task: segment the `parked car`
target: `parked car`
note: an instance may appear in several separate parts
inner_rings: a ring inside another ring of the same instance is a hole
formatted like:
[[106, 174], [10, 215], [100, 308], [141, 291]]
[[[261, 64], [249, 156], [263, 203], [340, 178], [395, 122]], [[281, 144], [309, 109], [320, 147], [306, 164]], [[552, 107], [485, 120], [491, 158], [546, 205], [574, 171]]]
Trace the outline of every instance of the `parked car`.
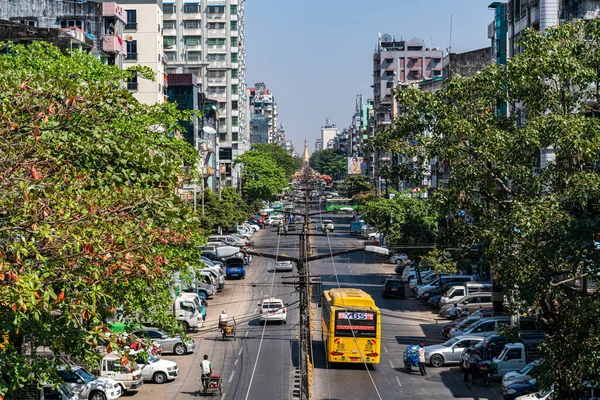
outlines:
[[447, 290], [442, 297], [440, 301], [440, 307], [446, 304], [453, 304], [460, 299], [466, 295], [478, 293], [491, 293], [492, 289], [492, 283], [480, 282], [476, 282], [468, 281], [461, 285], [460, 284], [454, 285]]
[[405, 298], [405, 288], [404, 284], [400, 279], [394, 278], [390, 278], [383, 281], [382, 292], [382, 297], [388, 297]]
[[294, 267], [294, 265], [292, 261], [277, 261], [275, 264], [275, 271], [293, 271]]
[[525, 381], [516, 382], [503, 389], [502, 396], [503, 400], [515, 400], [523, 396], [537, 392], [539, 389], [537, 383], [537, 379], [533, 378]]
[[[460, 316], [457, 320], [450, 322], [444, 325], [442, 329], [442, 335], [445, 337], [452, 337], [456, 331], [460, 331], [465, 330], [481, 319], [487, 317], [493, 316], [493, 308], [483, 308], [485, 309], [480, 309], [469, 315], [464, 317]], [[449, 328], [448, 330], [445, 328]]]
[[395, 254], [397, 255], [392, 255], [389, 259], [390, 263], [401, 265], [406, 265], [411, 262], [410, 261], [410, 260], [406, 254]]
[[[516, 383], [520, 383], [525, 382], [537, 377], [543, 363], [543, 359], [539, 359], [529, 363], [522, 368], [516, 371], [509, 372], [503, 376], [502, 381], [502, 385], [503, 393], [507, 391], [509, 386]], [[522, 395], [527, 393], [521, 393]]]
[[471, 335], [484, 336], [489, 336], [492, 334], [497, 333], [502, 323], [503, 324], [510, 324], [511, 318], [510, 316], [492, 316], [490, 317], [482, 318], [471, 325], [467, 327], [463, 327], [459, 330], [455, 329], [453, 333], [451, 330], [451, 336], [456, 337], [466, 335], [473, 336]]
[[179, 373], [178, 363], [160, 358], [148, 353], [147, 360], [140, 353], [132, 355], [137, 358], [135, 358], [137, 364], [140, 368], [142, 372], [142, 380], [153, 382], [158, 384], [162, 384], [174, 379]]
[[434, 367], [440, 367], [447, 364], [457, 364], [461, 362], [461, 356], [464, 349], [474, 346], [483, 341], [484, 337], [470, 336], [459, 337], [453, 338], [441, 344], [428, 346], [425, 346], [425, 361]]
[[287, 323], [287, 316], [286, 305], [282, 299], [271, 298], [263, 300], [261, 303], [258, 303], [259, 308], [259, 318], [260, 322], [266, 323], [269, 321], [280, 321], [285, 324]]
[[151, 327], [145, 327], [132, 333], [137, 337], [150, 339], [151, 341], [159, 344], [163, 353], [172, 353], [178, 355], [184, 355], [188, 353], [194, 353], [196, 346], [195, 340], [191, 338], [183, 339], [180, 335], [173, 336], [169, 336], [159, 329]]
[[436, 295], [429, 298], [429, 299], [427, 303], [429, 306], [435, 309], [438, 308], [439, 303], [441, 299], [442, 295]]
[[113, 353], [111, 353], [104, 356], [99, 362], [96, 368], [91, 370], [99, 376], [112, 379], [122, 386], [123, 393], [129, 390], [135, 390], [141, 387], [143, 384], [140, 367], [136, 363], [129, 361], [125, 364], [123, 364], [121, 356]]
[[79, 400], [113, 400], [119, 398], [123, 392], [121, 385], [112, 379], [95, 376], [82, 367], [76, 366], [61, 366], [57, 368], [57, 375], [62, 379], [64, 384], [77, 396]]
[[[474, 277], [469, 275], [443, 275], [431, 281], [426, 285], [419, 287], [416, 294], [420, 298], [425, 300], [434, 295], [440, 294], [444, 292], [446, 288], [454, 284], [458, 283], [462, 283], [474, 280]], [[426, 293], [430, 293], [427, 296]]]
[[[491, 293], [475, 293], [477, 294], [468, 295], [456, 301], [459, 309], [464, 310], [471, 312], [481, 308], [489, 308], [493, 306]], [[440, 308], [439, 316], [443, 317], [450, 318], [450, 311], [454, 304], [446, 304]]]
[[281, 224], [283, 224], [283, 217], [278, 215], [273, 215], [268, 218], [267, 223], [272, 226], [278, 226]]
[[58, 400], [56, 399], [65, 400], [78, 400], [78, 396], [71, 391], [65, 384], [61, 384], [56, 387], [47, 384], [42, 387], [38, 387], [38, 384], [29, 384], [17, 390], [6, 393], [4, 397], [5, 400]]

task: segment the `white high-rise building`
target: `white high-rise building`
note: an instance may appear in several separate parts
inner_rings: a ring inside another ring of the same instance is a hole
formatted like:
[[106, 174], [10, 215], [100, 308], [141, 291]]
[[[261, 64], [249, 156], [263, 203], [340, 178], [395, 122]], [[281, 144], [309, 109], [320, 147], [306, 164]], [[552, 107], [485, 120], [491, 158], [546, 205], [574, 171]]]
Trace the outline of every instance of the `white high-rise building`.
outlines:
[[163, 0], [163, 19], [162, 23], [165, 53], [168, 60], [167, 73], [194, 73], [198, 78], [199, 91], [204, 93], [208, 99], [214, 100], [218, 103], [217, 144], [218, 166], [221, 187], [228, 185], [237, 185], [240, 171], [232, 165], [235, 158], [249, 148], [249, 138], [246, 129], [247, 98], [245, 81], [244, 24], [244, 0], [205, 0], [199, 1]]

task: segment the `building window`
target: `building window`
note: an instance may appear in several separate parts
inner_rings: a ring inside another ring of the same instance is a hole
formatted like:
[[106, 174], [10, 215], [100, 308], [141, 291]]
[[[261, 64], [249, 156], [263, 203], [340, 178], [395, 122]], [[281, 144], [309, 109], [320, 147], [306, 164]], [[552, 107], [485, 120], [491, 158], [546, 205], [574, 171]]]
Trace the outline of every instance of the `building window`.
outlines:
[[442, 75], [442, 71], [436, 70], [434, 70], [433, 73], [434, 76], [440, 76]]
[[230, 12], [232, 15], [237, 14], [237, 5], [231, 5], [230, 8]]
[[127, 89], [130, 90], [137, 90], [138, 88], [138, 83], [137, 76], [135, 76], [133, 77], [128, 79], [127, 82]]
[[164, 20], [163, 23], [163, 28], [166, 29], [176, 29], [176, 21], [170, 20]]
[[230, 24], [230, 30], [235, 31], [238, 29], [237, 21], [231, 21]]
[[127, 22], [125, 28], [127, 30], [136, 30], [137, 28], [137, 10], [126, 10], [127, 18]]
[[225, 11], [225, 7], [223, 6], [209, 6], [206, 8], [206, 12], [210, 14], [223, 14]]
[[238, 94], [238, 85], [232, 85], [231, 88], [231, 93], [234, 94]]
[[187, 13], [189, 14], [196, 13], [200, 13], [199, 3], [184, 3], [183, 9], [183, 13]]
[[165, 48], [171, 48], [176, 45], [176, 40], [177, 40], [176, 36], [164, 36], [163, 39], [163, 43]]
[[184, 23], [184, 28], [187, 29], [200, 29], [200, 20], [185, 20]]
[[186, 68], [186, 72], [189, 73], [194, 74], [199, 77], [201, 76], [202, 72], [202, 68]]
[[207, 44], [213, 46], [217, 45], [222, 46], [226, 45], [225, 44], [225, 40], [227, 39], [221, 38], [210, 38], [207, 40]]
[[237, 63], [238, 59], [238, 57], [237, 53], [232, 53], [231, 56], [231, 62], [233, 63]]
[[237, 142], [238, 140], [238, 133], [234, 132], [232, 132], [232, 140], [233, 142]]
[[17, 20], [12, 22], [18, 22], [18, 23], [33, 27], [36, 27], [37, 25], [37, 21], [35, 20]]
[[177, 52], [165, 52], [165, 54], [167, 57], [168, 61], [176, 61]]
[[220, 147], [219, 150], [219, 159], [222, 160], [231, 160], [232, 158], [232, 149], [230, 148], [226, 148]]
[[163, 14], [174, 14], [176, 11], [175, 4], [163, 4]]
[[232, 101], [231, 106], [232, 110], [238, 110], [238, 101]]
[[137, 47], [137, 40], [126, 41], [127, 45], [127, 50], [126, 59], [131, 60], [137, 60], [138, 56]]
[[184, 36], [184, 41], [185, 45], [190, 46], [195, 46], [200, 44], [200, 37], [198, 36], [186, 36], [185, 38]]
[[191, 51], [187, 53], [187, 61], [201, 61], [201, 53], [197, 51]]
[[232, 69], [231, 72], [231, 78], [238, 78], [238, 69]]
[[207, 28], [210, 29], [224, 29], [225, 27], [225, 23], [223, 22], [210, 22], [207, 24]]
[[60, 23], [60, 27], [63, 28], [76, 27], [80, 29], [83, 29], [83, 21], [81, 20], [61, 20]]
[[232, 47], [238, 47], [238, 38], [236, 37], [231, 37], [231, 42], [230, 42]]
[[207, 57], [208, 61], [225, 61], [226, 59], [226, 54], [208, 54]]
[[232, 116], [231, 121], [232, 126], [238, 126], [239, 124], [238, 117], [236, 116]]

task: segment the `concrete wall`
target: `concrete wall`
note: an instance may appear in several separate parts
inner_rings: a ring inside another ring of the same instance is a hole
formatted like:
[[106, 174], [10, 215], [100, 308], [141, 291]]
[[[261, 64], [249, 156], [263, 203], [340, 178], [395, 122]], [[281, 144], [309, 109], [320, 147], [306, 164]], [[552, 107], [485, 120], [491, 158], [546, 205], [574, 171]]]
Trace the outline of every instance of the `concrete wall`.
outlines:
[[477, 72], [483, 69], [494, 61], [491, 47], [484, 48], [462, 53], [452, 53], [445, 57], [444, 64], [443, 78], [446, 79], [455, 74], [460, 74], [461, 76], [468, 77], [474, 76]]

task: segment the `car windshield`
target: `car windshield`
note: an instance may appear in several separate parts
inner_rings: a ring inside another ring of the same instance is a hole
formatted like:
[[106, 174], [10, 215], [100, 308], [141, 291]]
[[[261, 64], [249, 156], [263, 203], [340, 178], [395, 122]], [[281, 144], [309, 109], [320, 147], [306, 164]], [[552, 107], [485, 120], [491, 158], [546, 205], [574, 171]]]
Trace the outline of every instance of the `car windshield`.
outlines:
[[69, 399], [74, 397], [74, 393], [65, 385], [61, 385], [60, 388], [61, 393], [64, 399]]
[[93, 375], [85, 369], [83, 368], [79, 368], [81, 369], [77, 370], [77, 375], [82, 378], [83, 381], [84, 379], [84, 382], [88, 383], [94, 380], [94, 375]]
[[497, 358], [498, 360], [502, 360], [508, 351], [508, 347], [504, 347], [500, 354], [499, 354]]
[[446, 347], [450, 347], [456, 343], [460, 340], [459, 338], [455, 337], [441, 344], [442, 346]]
[[388, 280], [386, 283], [386, 287], [393, 288], [398, 288], [402, 286], [402, 284], [400, 281], [392, 280]]
[[519, 370], [515, 371], [519, 374], [520, 374], [524, 375], [529, 373], [529, 371], [531, 371], [535, 365], [535, 363], [529, 363]]
[[271, 309], [278, 309], [283, 308], [283, 304], [282, 303], [272, 302], [265, 302], [267, 303], [263, 303], [262, 308]]
[[456, 325], [456, 330], [463, 330], [471, 326], [472, 324], [481, 319], [479, 316], [475, 316], [477, 317], [470, 316]]

